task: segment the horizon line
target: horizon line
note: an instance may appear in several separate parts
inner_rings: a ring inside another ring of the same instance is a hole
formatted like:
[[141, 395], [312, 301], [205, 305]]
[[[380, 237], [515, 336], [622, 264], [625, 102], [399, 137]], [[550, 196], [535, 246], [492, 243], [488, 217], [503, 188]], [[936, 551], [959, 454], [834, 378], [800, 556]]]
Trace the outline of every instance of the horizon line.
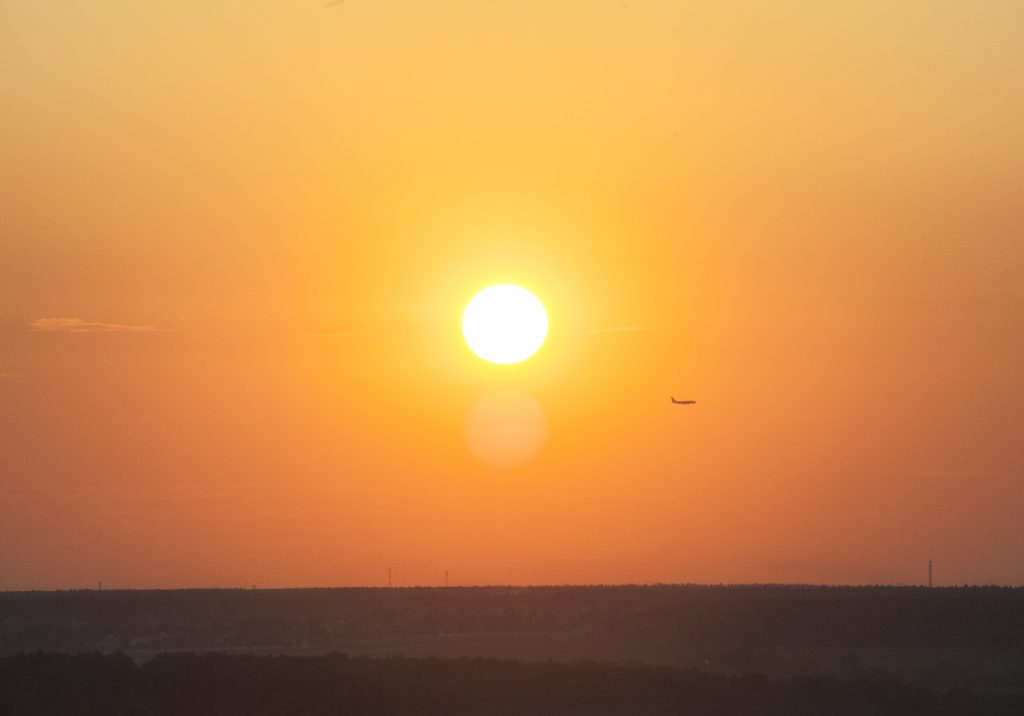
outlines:
[[723, 589], [746, 588], [841, 589], [977, 589], [981, 588], [1024, 589], [1024, 584], [974, 583], [939, 585], [930, 586], [926, 583], [835, 583], [789, 582], [628, 582], [624, 583], [597, 583], [463, 584], [459, 585], [429, 584], [388, 585], [384, 584], [317, 586], [196, 586], [174, 587], [60, 587], [45, 589], [0, 589], [0, 594], [78, 592], [224, 591], [281, 591], [430, 589], [443, 590], [466, 589], [528, 589], [645, 588], [671, 587], [678, 588], [719, 588]]

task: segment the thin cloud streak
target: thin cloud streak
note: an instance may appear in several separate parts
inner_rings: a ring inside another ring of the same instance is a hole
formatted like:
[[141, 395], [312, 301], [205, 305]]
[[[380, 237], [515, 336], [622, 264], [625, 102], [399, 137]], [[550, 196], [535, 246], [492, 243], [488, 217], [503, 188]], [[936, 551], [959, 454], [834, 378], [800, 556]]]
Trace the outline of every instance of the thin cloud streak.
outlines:
[[580, 332], [583, 335], [592, 335], [616, 333], [649, 332], [659, 330], [653, 326], [631, 325], [622, 325], [581, 329]]
[[1002, 476], [1004, 473], [997, 471], [973, 470], [918, 469], [886, 469], [876, 471], [876, 474], [887, 476], [920, 477], [962, 477], [966, 478], [981, 477], [995, 477]]
[[148, 325], [130, 325], [88, 321], [76, 318], [43, 318], [30, 322], [29, 327], [30, 331], [35, 332], [93, 333], [98, 332], [152, 332], [160, 330], [154, 326]]

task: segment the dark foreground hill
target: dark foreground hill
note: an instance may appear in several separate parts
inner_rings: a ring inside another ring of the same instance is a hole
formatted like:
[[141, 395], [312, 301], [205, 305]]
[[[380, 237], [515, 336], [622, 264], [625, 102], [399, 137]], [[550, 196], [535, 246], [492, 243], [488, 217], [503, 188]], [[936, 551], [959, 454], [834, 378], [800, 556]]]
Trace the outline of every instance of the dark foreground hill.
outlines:
[[889, 680], [838, 680], [827, 677], [781, 680], [758, 677], [728, 677], [662, 667], [635, 665], [528, 663], [479, 659], [458, 660], [351, 657], [342, 654], [302, 657], [178, 653], [161, 655], [140, 666], [124, 655], [38, 653], [0, 658], [0, 712], [7, 714], [482, 714], [676, 714], [743, 716], [747, 714], [930, 715], [1020, 714], [1024, 700], [1019, 696], [930, 691]]

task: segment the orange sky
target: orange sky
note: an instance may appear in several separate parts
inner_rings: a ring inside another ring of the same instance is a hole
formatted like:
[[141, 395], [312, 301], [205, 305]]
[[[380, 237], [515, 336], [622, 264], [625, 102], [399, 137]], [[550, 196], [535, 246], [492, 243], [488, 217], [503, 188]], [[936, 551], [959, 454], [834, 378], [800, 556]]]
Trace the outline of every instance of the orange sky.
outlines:
[[[452, 584], [619, 582], [921, 582], [933, 558], [937, 583], [1024, 583], [1024, 43], [1024, 6], [1016, 0], [684, 3], [673, 0], [441, 0], [255, 1], [8, 0], [0, 14], [0, 589], [76, 587], [283, 586], [381, 584], [391, 566], [396, 584]], [[526, 285], [546, 303], [552, 325], [546, 347], [521, 366], [488, 366], [469, 352], [460, 335], [461, 310], [477, 289], [500, 281]], [[463, 433], [479, 399], [509, 390], [537, 403], [547, 423], [543, 448], [512, 469], [489, 466], [470, 451]], [[670, 406], [669, 393], [699, 401], [687, 408]]]

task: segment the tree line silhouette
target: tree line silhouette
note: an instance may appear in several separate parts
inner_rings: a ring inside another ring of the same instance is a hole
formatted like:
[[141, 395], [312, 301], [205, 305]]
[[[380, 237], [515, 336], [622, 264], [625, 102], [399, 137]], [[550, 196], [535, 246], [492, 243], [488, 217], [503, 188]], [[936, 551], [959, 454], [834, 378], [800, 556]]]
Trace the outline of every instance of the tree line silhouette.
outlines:
[[1018, 714], [1024, 709], [1024, 696], [929, 691], [886, 679], [844, 681], [824, 677], [778, 680], [761, 677], [728, 677], [662, 667], [637, 665], [529, 663], [483, 659], [458, 660], [352, 657], [337, 653], [316, 657], [302, 657], [180, 653], [162, 654], [139, 666], [123, 654], [64, 654], [39, 652], [0, 657], [0, 712], [7, 714], [379, 714], [643, 714], [684, 713], [702, 716], [759, 714], [908, 715], [920, 714], [960, 716]]

